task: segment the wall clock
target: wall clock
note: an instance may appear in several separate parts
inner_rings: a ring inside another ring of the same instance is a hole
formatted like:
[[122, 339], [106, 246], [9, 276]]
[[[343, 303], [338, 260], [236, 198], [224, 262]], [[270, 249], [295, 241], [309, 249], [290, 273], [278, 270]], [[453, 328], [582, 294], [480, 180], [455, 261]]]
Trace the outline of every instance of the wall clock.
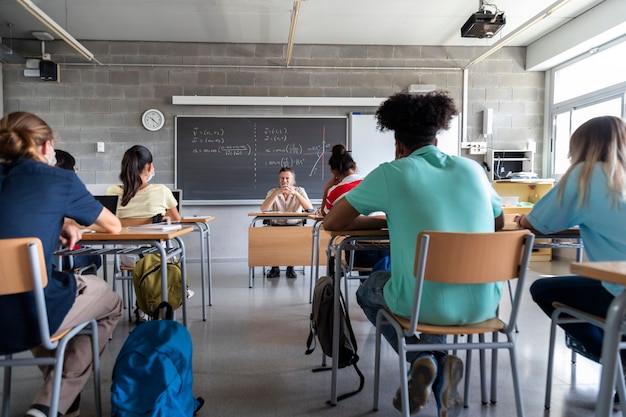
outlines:
[[147, 109], [143, 114], [141, 120], [144, 128], [150, 131], [158, 131], [164, 126], [165, 120], [163, 113], [157, 109]]

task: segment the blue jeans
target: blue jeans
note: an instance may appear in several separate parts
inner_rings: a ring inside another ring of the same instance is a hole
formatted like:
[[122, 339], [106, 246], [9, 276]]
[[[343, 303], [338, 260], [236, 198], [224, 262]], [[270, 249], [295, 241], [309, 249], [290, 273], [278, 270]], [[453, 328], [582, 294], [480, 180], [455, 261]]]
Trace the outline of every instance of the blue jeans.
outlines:
[[[533, 299], [550, 318], [555, 309], [551, 304], [556, 301], [569, 306], [600, 317], [606, 317], [607, 310], [614, 296], [603, 287], [600, 281], [575, 275], [560, 276], [538, 279], [531, 285], [530, 290]], [[603, 333], [601, 329], [593, 325], [585, 323], [578, 324], [566, 324], [560, 325], [571, 337], [584, 346], [587, 351], [598, 358], [601, 356]], [[622, 359], [626, 359], [622, 352]]]
[[[357, 301], [360, 306], [371, 323], [375, 324], [378, 310], [388, 307], [384, 298], [383, 291], [384, 284], [391, 278], [391, 271], [380, 270], [373, 272], [359, 288], [356, 293]], [[445, 335], [434, 335], [422, 333], [420, 337], [412, 336], [406, 339], [407, 344], [426, 343], [443, 343], [447, 340]], [[387, 325], [381, 327], [381, 333], [393, 348], [398, 353], [398, 341], [396, 333], [391, 326]], [[407, 359], [411, 364], [420, 356], [425, 352], [409, 352]]]

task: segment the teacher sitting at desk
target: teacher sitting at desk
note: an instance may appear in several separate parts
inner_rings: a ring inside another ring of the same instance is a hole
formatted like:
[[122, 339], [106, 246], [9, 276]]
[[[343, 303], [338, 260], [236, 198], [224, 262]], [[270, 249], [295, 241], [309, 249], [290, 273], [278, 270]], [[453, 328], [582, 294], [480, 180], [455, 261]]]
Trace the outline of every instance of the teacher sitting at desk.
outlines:
[[[362, 182], [335, 205], [324, 218], [324, 228], [330, 231], [389, 228], [391, 271], [375, 271], [357, 290], [357, 300], [370, 321], [375, 324], [378, 310], [385, 308], [402, 317], [411, 317], [415, 284], [413, 269], [418, 234], [425, 230], [457, 232], [494, 232], [494, 218], [497, 229], [504, 226], [501, 200], [489, 182], [482, 167], [474, 161], [465, 158], [447, 155], [436, 147], [438, 132], [448, 128], [452, 116], [457, 113], [453, 100], [443, 91], [419, 95], [399, 93], [386, 100], [376, 112], [378, 127], [395, 131], [396, 160], [380, 165], [364, 178]], [[500, 301], [501, 284], [478, 284], [470, 285], [433, 283], [425, 281], [420, 316], [422, 322], [438, 325], [471, 324], [493, 317]], [[412, 364], [409, 382], [409, 407], [412, 414], [418, 412], [428, 401], [432, 387], [440, 417], [447, 416], [448, 406], [447, 399], [453, 397], [463, 373], [463, 363], [458, 357], [441, 352], [411, 352], [406, 359]], [[422, 334], [405, 339], [407, 343], [443, 343], [446, 335]], [[382, 326], [382, 333], [397, 353], [397, 339], [391, 326]], [[381, 210], [386, 213], [386, 220], [362, 215]], [[402, 410], [400, 389], [392, 402], [397, 409]], [[450, 260], [454, 261], [454, 253], [450, 253]]]
[[[529, 214], [518, 216], [515, 221], [520, 227], [534, 229], [546, 235], [578, 226], [589, 261], [626, 261], [626, 123], [618, 117], [603, 116], [591, 119], [576, 129], [570, 139], [569, 153], [571, 164], [559, 183], [537, 202]], [[619, 285], [573, 275], [537, 279], [530, 287], [532, 298], [549, 317], [555, 309], [552, 302], [558, 302], [593, 315], [605, 318], [611, 301], [625, 288]], [[599, 360], [602, 351], [603, 331], [594, 325], [586, 323], [559, 324], [569, 336], [589, 354]], [[622, 363], [626, 365], [626, 353], [621, 349]]]
[[[295, 185], [296, 177], [291, 167], [282, 167], [279, 172], [279, 187], [269, 190], [265, 200], [261, 205], [261, 211], [266, 212], [272, 211], [283, 212], [302, 212], [302, 210], [311, 210], [313, 207], [304, 188]], [[272, 220], [270, 225], [278, 225], [280, 226], [301, 224], [303, 220], [289, 219], [283, 219], [279, 220]], [[275, 278], [280, 276], [280, 268], [277, 266], [273, 266], [267, 275], [267, 278]], [[286, 273], [287, 278], [296, 278], [296, 274], [292, 266], [288, 266]]]

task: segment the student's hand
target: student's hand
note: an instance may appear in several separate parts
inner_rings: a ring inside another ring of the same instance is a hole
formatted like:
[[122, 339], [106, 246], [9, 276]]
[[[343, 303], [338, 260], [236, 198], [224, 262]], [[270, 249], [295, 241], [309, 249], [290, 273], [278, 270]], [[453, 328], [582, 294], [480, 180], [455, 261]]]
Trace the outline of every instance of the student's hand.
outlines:
[[73, 248], [76, 244], [82, 238], [82, 234], [80, 226], [74, 220], [66, 219], [62, 228], [60, 237], [59, 238], [60, 242], [64, 247], [69, 248]]

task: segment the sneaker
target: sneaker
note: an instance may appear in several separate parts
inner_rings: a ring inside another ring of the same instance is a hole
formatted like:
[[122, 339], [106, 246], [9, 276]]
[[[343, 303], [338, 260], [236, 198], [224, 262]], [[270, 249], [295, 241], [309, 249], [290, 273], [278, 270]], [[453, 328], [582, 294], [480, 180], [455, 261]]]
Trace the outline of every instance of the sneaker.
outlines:
[[[414, 414], [420, 411], [421, 407], [427, 404], [430, 394], [432, 385], [437, 375], [438, 364], [433, 355], [429, 354], [419, 357], [413, 364], [411, 368], [410, 375], [408, 379], [409, 410], [410, 414]], [[393, 405], [397, 410], [402, 411], [402, 402], [401, 389], [399, 388], [394, 397], [393, 401]]]
[[462, 398], [458, 392], [458, 385], [463, 376], [463, 363], [461, 359], [453, 355], [447, 355], [443, 360], [443, 364], [439, 367], [440, 371], [437, 376], [437, 380], [434, 385], [434, 395], [437, 403], [438, 413], [439, 417], [447, 417], [448, 413], [448, 408], [462, 402]]
[[267, 278], [275, 278], [280, 276], [280, 268], [276, 266], [273, 266], [267, 274]]
[[[48, 406], [39, 404], [33, 404], [29, 410], [25, 413], [25, 417], [49, 417], [49, 412], [50, 410]], [[58, 413], [58, 417], [79, 417], [80, 415], [79, 406], [80, 408], [80, 393], [65, 414]]]
[[286, 277], [289, 278], [297, 278], [297, 275], [292, 266], [288, 266], [286, 272]]
[[135, 310], [135, 316], [137, 325], [138, 324], [148, 321], [149, 317], [146, 313], [137, 307]]
[[189, 299], [193, 297], [195, 293], [193, 290], [187, 289], [187, 299]]

